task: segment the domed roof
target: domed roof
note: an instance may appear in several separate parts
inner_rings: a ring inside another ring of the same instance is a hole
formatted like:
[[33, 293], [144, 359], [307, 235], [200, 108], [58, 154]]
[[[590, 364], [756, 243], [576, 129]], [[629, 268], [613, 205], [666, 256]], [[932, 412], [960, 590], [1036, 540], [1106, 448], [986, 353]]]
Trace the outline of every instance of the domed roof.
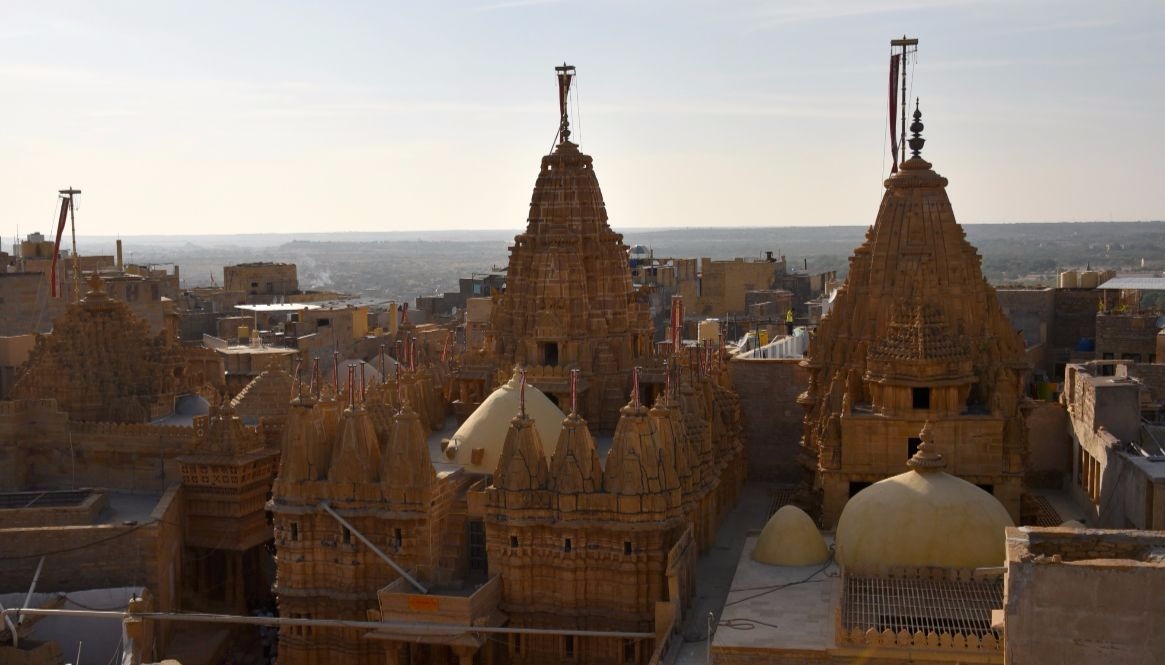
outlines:
[[890, 567], [911, 566], [966, 568], [1002, 566], [1005, 559], [1004, 527], [1015, 526], [1004, 506], [990, 494], [968, 482], [944, 472], [945, 462], [932, 447], [929, 422], [920, 434], [923, 441], [914, 457], [909, 461], [910, 471], [875, 483], [850, 499], [841, 514], [836, 531], [837, 556], [847, 569], [874, 572]]
[[[518, 376], [516, 372], [509, 381], [489, 395], [455, 432], [445, 450], [446, 458], [472, 472], [486, 474], [494, 473], [512, 420], [519, 412], [520, 391]], [[533, 419], [547, 457], [553, 454], [565, 416], [559, 408], [537, 388], [527, 384], [525, 390], [526, 414]], [[475, 455], [474, 450], [482, 451]]]
[[819, 565], [825, 562], [829, 556], [828, 548], [823, 537], [810, 516], [794, 505], [785, 505], [772, 515], [761, 532], [752, 553], [752, 558], [761, 563], [780, 566], [802, 566]]

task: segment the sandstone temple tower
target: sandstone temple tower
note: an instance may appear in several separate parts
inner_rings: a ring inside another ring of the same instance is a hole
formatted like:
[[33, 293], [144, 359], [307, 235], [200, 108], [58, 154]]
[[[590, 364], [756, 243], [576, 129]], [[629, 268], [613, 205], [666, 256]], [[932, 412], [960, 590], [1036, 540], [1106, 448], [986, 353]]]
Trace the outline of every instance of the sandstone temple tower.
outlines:
[[602, 431], [612, 431], [626, 393], [635, 359], [650, 353], [652, 331], [646, 310], [632, 285], [626, 244], [610, 227], [591, 157], [580, 152], [570, 138], [566, 98], [575, 68], [564, 65], [558, 69], [560, 113], [559, 141], [553, 152], [543, 158], [533, 193], [526, 231], [516, 237], [510, 256], [506, 289], [492, 317], [498, 361], [504, 365], [520, 364], [528, 368], [530, 382], [560, 404], [566, 399], [569, 369], [580, 369], [580, 412]]
[[810, 370], [809, 388], [798, 400], [805, 407], [803, 454], [825, 527], [833, 526], [848, 499], [865, 486], [898, 473], [903, 463], [917, 451], [919, 429], [929, 419], [939, 441], [951, 442], [940, 450], [953, 473], [993, 493], [1018, 521], [1026, 431], [1020, 405], [1024, 363], [1023, 346], [997, 302], [995, 291], [982, 276], [980, 257], [956, 221], [945, 189], [947, 182], [919, 155], [923, 146], [921, 114], [916, 107], [909, 143], [914, 155], [888, 180], [876, 221], [850, 260], [850, 271], [831, 311], [817, 330], [804, 365]]

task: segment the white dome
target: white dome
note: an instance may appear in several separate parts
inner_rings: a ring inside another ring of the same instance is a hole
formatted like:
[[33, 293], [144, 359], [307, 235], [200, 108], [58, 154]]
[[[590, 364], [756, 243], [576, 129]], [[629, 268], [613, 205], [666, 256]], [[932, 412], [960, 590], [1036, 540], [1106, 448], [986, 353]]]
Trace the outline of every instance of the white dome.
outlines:
[[829, 557], [828, 548], [823, 537], [810, 516], [794, 505], [785, 505], [772, 515], [761, 532], [752, 553], [752, 558], [759, 562], [771, 565], [797, 567], [823, 564]]
[[835, 540], [838, 559], [847, 569], [875, 573], [890, 567], [915, 567], [970, 568], [1003, 566], [1005, 561], [1004, 528], [1015, 525], [1005, 507], [989, 493], [970, 483], [942, 471], [942, 456], [931, 451], [925, 435], [924, 442], [911, 462], [912, 470], [876, 483], [858, 493], [846, 505], [838, 522]]
[[[518, 414], [520, 400], [517, 374], [507, 383], [490, 394], [456, 431], [445, 450], [445, 456], [453, 462], [474, 473], [491, 474], [495, 472], [511, 420]], [[526, 413], [533, 419], [547, 458], [553, 455], [564, 418], [563, 412], [538, 389], [528, 384], [526, 388]], [[474, 450], [482, 451], [475, 455]]]

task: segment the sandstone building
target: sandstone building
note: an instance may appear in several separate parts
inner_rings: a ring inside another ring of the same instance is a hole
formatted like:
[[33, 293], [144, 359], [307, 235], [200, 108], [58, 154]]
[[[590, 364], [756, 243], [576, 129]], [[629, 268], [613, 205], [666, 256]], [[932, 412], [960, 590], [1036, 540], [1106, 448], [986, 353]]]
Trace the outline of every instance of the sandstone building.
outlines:
[[1022, 343], [1003, 314], [980, 269], [980, 259], [956, 221], [945, 190], [947, 182], [921, 156], [921, 114], [915, 110], [911, 145], [914, 155], [888, 180], [876, 221], [851, 259], [849, 272], [830, 313], [817, 328], [805, 365], [810, 373], [808, 390], [798, 399], [805, 408], [803, 454], [824, 525], [834, 525], [848, 499], [869, 484], [891, 475], [917, 449], [920, 425], [929, 419], [939, 441], [959, 441], [958, 448], [943, 448], [951, 472], [992, 492], [1018, 520], [1026, 434], [1020, 406], [1024, 360]]
[[552, 153], [542, 158], [541, 168], [534, 187], [526, 231], [514, 239], [506, 281], [506, 289], [493, 313], [494, 352], [499, 366], [505, 370], [516, 363], [527, 367], [531, 383], [562, 404], [566, 397], [568, 369], [580, 369], [580, 413], [601, 430], [610, 431], [614, 427], [619, 407], [625, 402], [632, 367], [651, 352], [652, 330], [644, 304], [632, 287], [626, 244], [608, 225], [607, 214], [591, 157], [580, 152], [577, 145], [569, 140], [570, 132], [564, 109], [558, 144]]
[[[426, 441], [441, 424], [442, 384], [423, 377], [442, 363], [416, 364], [416, 342], [406, 341], [403, 365], [372, 388], [300, 385], [285, 425], [281, 465], [270, 507], [275, 516], [280, 614], [297, 617], [378, 618], [384, 625], [368, 636], [356, 631], [284, 629], [281, 634], [280, 663], [512, 662], [655, 663], [666, 638], [680, 622], [694, 590], [694, 557], [710, 543], [744, 480], [740, 411], [718, 349], [655, 358], [644, 308], [631, 284], [626, 248], [609, 227], [590, 160], [570, 141], [564, 105], [559, 145], [542, 162], [527, 230], [514, 244], [505, 293], [498, 298], [481, 347], [458, 357], [446, 384], [468, 418], [437, 455]], [[511, 630], [493, 637], [474, 631], [472, 625]], [[560, 69], [563, 102], [571, 73]]]

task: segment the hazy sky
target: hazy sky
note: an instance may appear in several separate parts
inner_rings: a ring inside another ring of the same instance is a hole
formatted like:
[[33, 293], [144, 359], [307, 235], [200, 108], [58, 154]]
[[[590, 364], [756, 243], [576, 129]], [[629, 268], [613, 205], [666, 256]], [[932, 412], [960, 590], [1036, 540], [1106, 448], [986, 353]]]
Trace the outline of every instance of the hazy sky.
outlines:
[[888, 40], [906, 32], [921, 39], [912, 92], [923, 100], [927, 156], [948, 179], [956, 214], [962, 222], [1165, 219], [1165, 2], [1035, 0], [619, 1], [494, 0], [382, 2], [103, 2], [0, 3], [0, 230], [7, 246], [14, 234], [50, 230], [57, 188], [82, 188], [78, 220], [80, 234], [203, 233], [522, 227], [541, 156], [549, 149], [557, 124], [555, 65], [566, 61], [578, 67], [575, 137], [594, 162], [614, 227], [868, 224], [873, 221], [885, 172]]

